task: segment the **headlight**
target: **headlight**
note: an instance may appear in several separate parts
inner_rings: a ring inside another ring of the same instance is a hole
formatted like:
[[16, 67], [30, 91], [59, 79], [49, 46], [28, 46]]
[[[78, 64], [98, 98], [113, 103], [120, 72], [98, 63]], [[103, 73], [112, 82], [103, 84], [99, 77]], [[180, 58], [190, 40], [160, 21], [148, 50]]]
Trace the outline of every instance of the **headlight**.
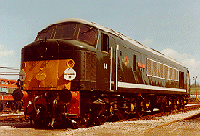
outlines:
[[64, 72], [64, 79], [68, 80], [72, 80], [75, 79], [76, 75], [76, 71], [75, 70], [71, 68], [67, 68]]

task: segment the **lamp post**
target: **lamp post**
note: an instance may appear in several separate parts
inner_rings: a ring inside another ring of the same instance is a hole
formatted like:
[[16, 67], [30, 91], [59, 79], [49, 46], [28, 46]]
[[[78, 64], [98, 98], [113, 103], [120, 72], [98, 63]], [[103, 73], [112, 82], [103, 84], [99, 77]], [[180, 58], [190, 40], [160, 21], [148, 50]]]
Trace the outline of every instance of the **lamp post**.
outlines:
[[198, 99], [197, 94], [196, 82], [197, 76], [192, 78], [194, 79], [192, 80], [195, 80], [195, 84], [196, 96], [196, 101]]

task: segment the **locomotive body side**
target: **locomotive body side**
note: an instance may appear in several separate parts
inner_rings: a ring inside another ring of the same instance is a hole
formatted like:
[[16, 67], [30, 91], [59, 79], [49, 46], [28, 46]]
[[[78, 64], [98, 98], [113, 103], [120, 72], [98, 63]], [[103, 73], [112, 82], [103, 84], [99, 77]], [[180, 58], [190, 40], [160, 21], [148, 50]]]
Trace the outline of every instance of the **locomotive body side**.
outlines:
[[[141, 93], [145, 93], [168, 94], [187, 94], [189, 87], [188, 88], [189, 73], [188, 69], [178, 62], [172, 59], [168, 58], [162, 54], [156, 51], [151, 50], [137, 42], [138, 41], [133, 41], [125, 40], [108, 33], [103, 32], [102, 31], [103, 35], [107, 35], [108, 41], [114, 39], [114, 42], [111, 42], [107, 45], [109, 49], [108, 53], [111, 57], [112, 54], [112, 59], [108, 65], [112, 67], [109, 73], [112, 73], [110, 77], [112, 86], [116, 86], [109, 90], [114, 90], [117, 92]], [[101, 49], [103, 55], [105, 51]], [[112, 47], [112, 53], [110, 52]]]
[[185, 81], [189, 80], [189, 74], [188, 69], [183, 66], [174, 60], [174, 61], [168, 59], [161, 54], [158, 53], [159, 55], [152, 53], [152, 51], [148, 51], [143, 49], [138, 49], [138, 47], [125, 41], [123, 41], [122, 45], [119, 45], [118, 64], [118, 75], [117, 79], [119, 88], [125, 88], [124, 92], [125, 91], [129, 90], [138, 93], [143, 93], [166, 94], [185, 94], [187, 93], [189, 89], [187, 85], [188, 83]]

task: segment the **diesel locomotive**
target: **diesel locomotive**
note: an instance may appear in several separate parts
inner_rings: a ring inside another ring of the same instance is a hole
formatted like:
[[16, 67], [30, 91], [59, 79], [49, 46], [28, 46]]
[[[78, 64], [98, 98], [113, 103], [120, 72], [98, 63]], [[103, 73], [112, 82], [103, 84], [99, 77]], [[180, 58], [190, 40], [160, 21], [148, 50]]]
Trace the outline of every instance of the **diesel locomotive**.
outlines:
[[183, 108], [187, 102], [190, 83], [189, 72], [187, 68], [175, 60], [153, 49], [149, 48], [134, 40], [118, 32], [98, 24], [80, 19], [70, 18], [50, 25], [38, 33], [35, 41], [23, 48], [21, 54], [21, 69], [20, 74], [21, 86], [21, 90], [27, 94], [24, 97], [24, 107], [25, 115], [30, 117], [37, 126], [52, 126], [62, 123], [65, 125], [74, 124], [79, 127], [86, 126], [89, 124], [94, 124], [98, 125], [103, 123], [109, 118], [116, 118], [122, 120], [127, 118], [130, 114], [134, 114], [140, 116], [146, 111], [153, 111], [154, 107], [164, 111]]

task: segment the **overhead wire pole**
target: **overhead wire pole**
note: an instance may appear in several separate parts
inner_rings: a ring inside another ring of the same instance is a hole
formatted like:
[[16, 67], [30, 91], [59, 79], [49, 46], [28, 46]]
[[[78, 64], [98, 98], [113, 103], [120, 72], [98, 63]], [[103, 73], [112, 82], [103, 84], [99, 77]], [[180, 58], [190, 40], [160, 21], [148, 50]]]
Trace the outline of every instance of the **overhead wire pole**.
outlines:
[[0, 67], [1, 68], [9, 69], [14, 70], [21, 70], [19, 69], [8, 67]]
[[192, 80], [195, 80], [195, 84], [196, 96], [196, 100], [198, 100], [197, 94], [197, 90], [196, 83], [197, 76], [192, 78], [194, 79]]
[[[9, 67], [0, 67], [0, 69], [6, 69], [10, 71], [11, 70], [17, 71], [15, 72], [6, 72], [8, 71], [4, 72], [3, 71], [1, 72], [0, 70], [0, 76], [15, 76], [19, 75], [19, 72], [17, 72], [21, 70], [20, 69]], [[7, 79], [2, 79], [2, 77], [0, 77], [0, 80], [5, 80]], [[10, 81], [12, 81], [11, 79]], [[8, 80], [9, 80], [9, 79], [8, 78]]]
[[18, 72], [14, 73], [11, 73], [4, 72], [0, 73], [0, 75], [19, 75], [19, 73]]
[[10, 76], [14, 75], [12, 76], [16, 75], [19, 75], [19, 72], [0, 72], [0, 75], [12, 75]]

